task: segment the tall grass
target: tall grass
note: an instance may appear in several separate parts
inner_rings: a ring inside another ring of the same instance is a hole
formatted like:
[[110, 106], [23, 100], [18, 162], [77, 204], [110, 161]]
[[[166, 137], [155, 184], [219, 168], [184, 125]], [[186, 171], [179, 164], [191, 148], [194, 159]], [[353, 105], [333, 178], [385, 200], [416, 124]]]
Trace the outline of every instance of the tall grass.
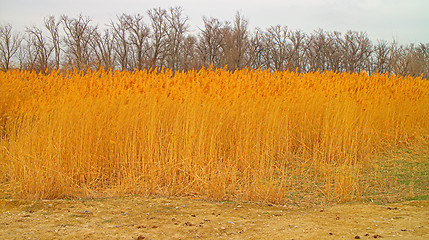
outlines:
[[274, 72], [254, 70], [227, 71], [222, 69], [181, 72], [160, 71], [112, 72], [94, 71], [81, 74], [74, 72], [63, 74], [53, 72], [48, 75], [39, 75], [26, 71], [0, 72], [0, 188], [5, 196], [17, 198], [44, 199], [68, 197], [135, 194], [149, 195], [194, 196], [218, 200], [233, 199], [285, 203], [291, 192], [302, 191], [313, 192], [333, 201], [346, 201], [358, 197], [365, 189], [360, 180], [360, 171], [371, 166], [371, 154], [408, 144], [427, 143], [429, 132], [429, 83], [426, 79], [375, 74], [371, 75], [327, 72], [299, 74], [292, 72]]

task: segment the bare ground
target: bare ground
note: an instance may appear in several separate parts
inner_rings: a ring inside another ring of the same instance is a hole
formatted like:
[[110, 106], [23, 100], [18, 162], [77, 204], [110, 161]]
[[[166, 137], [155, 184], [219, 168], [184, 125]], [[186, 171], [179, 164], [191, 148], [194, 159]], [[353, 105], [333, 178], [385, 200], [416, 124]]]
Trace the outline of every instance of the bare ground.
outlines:
[[319, 207], [306, 208], [249, 203], [227, 202], [214, 202], [177, 198], [156, 198], [126, 197], [98, 199], [25, 201], [0, 200], [0, 239], [371, 239], [375, 238], [388, 239], [429, 239], [429, 200], [418, 200], [385, 204], [353, 203]]

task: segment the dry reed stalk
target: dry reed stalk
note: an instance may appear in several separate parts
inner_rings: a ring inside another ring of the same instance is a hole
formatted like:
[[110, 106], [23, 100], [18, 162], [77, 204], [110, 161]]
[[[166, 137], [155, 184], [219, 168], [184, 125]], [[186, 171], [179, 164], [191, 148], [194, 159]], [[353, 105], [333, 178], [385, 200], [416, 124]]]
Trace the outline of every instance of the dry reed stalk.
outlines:
[[365, 187], [360, 185], [360, 170], [371, 166], [371, 155], [380, 151], [429, 140], [429, 84], [426, 79], [396, 76], [337, 73], [331, 72], [299, 74], [291, 72], [275, 72], [252, 70], [229, 72], [222, 69], [203, 71], [177, 72], [173, 75], [169, 70], [158, 73], [145, 71], [127, 72], [111, 72], [97, 71], [81, 74], [70, 72], [63, 75], [53, 72], [48, 75], [39, 75], [25, 71], [0, 72], [0, 174], [0, 187], [11, 197], [39, 199], [85, 196], [137, 194], [150, 195], [196, 196], [213, 199], [236, 199], [284, 203], [289, 192], [304, 191], [320, 193], [329, 201], [346, 201], [358, 197]]

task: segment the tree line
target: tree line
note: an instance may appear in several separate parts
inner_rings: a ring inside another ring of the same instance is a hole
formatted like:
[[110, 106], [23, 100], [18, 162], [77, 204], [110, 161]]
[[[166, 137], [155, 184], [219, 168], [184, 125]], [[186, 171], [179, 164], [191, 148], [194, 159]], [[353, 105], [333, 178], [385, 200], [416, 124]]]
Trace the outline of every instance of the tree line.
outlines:
[[301, 72], [326, 71], [331, 70], [341, 72], [358, 72], [363, 70], [369, 73], [377, 72], [429, 77], [429, 43], [401, 45], [394, 41], [390, 42], [382, 40], [373, 43], [365, 32], [349, 31], [345, 33], [324, 31], [320, 29], [311, 33], [306, 33], [300, 30], [292, 30], [285, 26], [278, 25], [263, 29], [258, 28], [250, 30], [247, 20], [238, 12], [232, 21], [222, 21], [213, 17], [202, 17], [203, 25], [196, 34], [191, 34], [187, 17], [180, 6], [166, 9], [158, 8], [149, 9], [145, 14], [122, 14], [105, 26], [94, 25], [90, 17], [84, 16], [70, 17], [63, 15], [58, 19], [53, 16], [45, 17], [43, 28], [35, 26], [29, 27], [22, 33], [14, 33], [10, 24], [0, 25], [0, 70], [7, 70], [13, 68], [32, 70], [43, 73], [52, 69], [60, 70], [67, 69], [82, 71], [102, 68], [106, 70], [116, 69], [133, 71], [139, 69], [169, 68], [174, 71], [185, 71], [209, 66], [231, 70], [247, 68], [252, 69], [270, 69], [274, 71], [287, 70]]

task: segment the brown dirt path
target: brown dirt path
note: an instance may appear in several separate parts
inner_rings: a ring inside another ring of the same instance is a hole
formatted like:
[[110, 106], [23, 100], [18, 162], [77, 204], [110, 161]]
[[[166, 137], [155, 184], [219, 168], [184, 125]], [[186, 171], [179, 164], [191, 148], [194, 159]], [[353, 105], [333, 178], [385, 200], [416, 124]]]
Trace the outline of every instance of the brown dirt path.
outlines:
[[343, 204], [326, 207], [300, 208], [294, 207], [231, 202], [213, 202], [187, 199], [127, 197], [128, 198], [117, 198], [73, 200], [23, 201], [0, 200], [0, 239], [161, 239], [372, 239], [376, 238], [387, 239], [429, 239], [429, 200], [412, 201], [382, 205], [358, 203]]

